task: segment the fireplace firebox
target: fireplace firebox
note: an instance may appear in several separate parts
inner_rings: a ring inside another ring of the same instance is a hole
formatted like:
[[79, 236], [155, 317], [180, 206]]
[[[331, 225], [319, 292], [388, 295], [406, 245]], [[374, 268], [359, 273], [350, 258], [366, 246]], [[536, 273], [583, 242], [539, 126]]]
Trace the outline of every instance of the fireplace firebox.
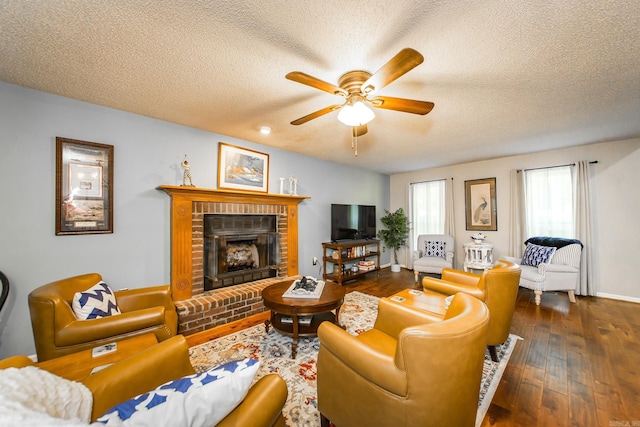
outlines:
[[279, 236], [277, 228], [277, 219], [276, 215], [209, 214], [204, 216], [204, 287], [205, 291], [216, 289], [277, 276], [280, 261], [279, 244]]

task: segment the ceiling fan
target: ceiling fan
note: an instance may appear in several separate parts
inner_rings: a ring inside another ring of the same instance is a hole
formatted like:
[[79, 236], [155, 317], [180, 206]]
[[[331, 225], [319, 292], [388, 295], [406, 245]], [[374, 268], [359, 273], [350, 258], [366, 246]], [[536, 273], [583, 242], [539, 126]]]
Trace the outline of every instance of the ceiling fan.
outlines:
[[291, 125], [299, 125], [334, 111], [341, 110], [338, 117], [341, 122], [352, 127], [354, 138], [367, 133], [367, 123], [373, 119], [375, 115], [367, 105], [378, 108], [423, 115], [428, 113], [434, 108], [434, 103], [430, 102], [383, 96], [374, 96], [377, 92], [420, 64], [424, 61], [424, 57], [414, 49], [404, 48], [376, 72], [372, 75], [368, 72], [360, 70], [349, 71], [341, 76], [337, 86], [299, 71], [290, 72], [286, 75], [287, 79], [345, 98], [345, 102], [341, 104], [334, 104], [292, 121]]

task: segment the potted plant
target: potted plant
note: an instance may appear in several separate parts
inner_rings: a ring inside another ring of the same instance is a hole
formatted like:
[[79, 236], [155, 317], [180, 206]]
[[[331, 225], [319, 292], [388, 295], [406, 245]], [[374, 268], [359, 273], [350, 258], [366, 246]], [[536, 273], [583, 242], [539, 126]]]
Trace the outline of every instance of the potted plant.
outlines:
[[400, 267], [397, 256], [397, 250], [406, 245], [410, 229], [410, 224], [409, 220], [405, 214], [403, 208], [399, 208], [395, 212], [391, 212], [385, 209], [386, 215], [381, 218], [381, 222], [385, 228], [378, 231], [377, 235], [387, 247], [393, 249], [393, 263], [391, 266], [391, 272], [400, 272]]

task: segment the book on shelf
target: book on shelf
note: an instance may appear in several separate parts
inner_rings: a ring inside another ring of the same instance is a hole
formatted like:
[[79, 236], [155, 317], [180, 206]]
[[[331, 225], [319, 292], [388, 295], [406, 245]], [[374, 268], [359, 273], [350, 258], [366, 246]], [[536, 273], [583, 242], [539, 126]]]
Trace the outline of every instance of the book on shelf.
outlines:
[[360, 261], [357, 265], [359, 270], [362, 271], [368, 271], [375, 270], [376, 268], [375, 263], [372, 261]]
[[[311, 324], [313, 317], [312, 315], [306, 315], [302, 316], [297, 317], [299, 325], [308, 326]], [[287, 316], [285, 315], [280, 318], [281, 323], [286, 324], [292, 324], [293, 320], [292, 316]]]
[[303, 275], [302, 279], [295, 280], [287, 290], [281, 295], [285, 298], [316, 299], [321, 297], [325, 282], [311, 277], [304, 277]]

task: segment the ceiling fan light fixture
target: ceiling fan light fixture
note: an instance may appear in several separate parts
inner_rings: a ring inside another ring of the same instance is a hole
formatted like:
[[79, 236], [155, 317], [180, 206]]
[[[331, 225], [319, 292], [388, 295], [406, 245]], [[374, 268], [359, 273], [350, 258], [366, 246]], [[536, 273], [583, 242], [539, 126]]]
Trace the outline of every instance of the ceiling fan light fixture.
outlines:
[[372, 109], [365, 105], [364, 101], [356, 100], [342, 107], [338, 115], [338, 120], [345, 125], [353, 127], [356, 126], [360, 126], [368, 123], [376, 117]]

